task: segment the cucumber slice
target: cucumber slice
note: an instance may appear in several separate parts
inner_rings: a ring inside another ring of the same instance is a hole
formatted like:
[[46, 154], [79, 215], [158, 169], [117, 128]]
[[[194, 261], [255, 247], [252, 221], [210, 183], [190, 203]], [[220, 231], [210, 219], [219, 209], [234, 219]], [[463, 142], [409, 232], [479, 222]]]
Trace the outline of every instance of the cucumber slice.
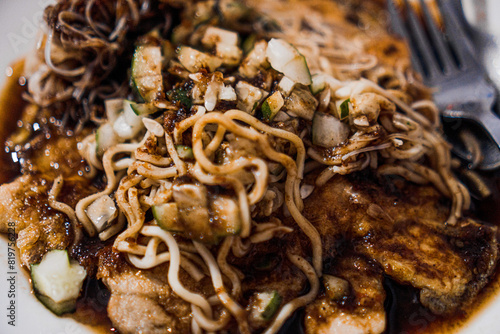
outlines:
[[267, 321], [271, 320], [274, 315], [278, 309], [281, 303], [282, 298], [281, 297], [277, 291], [274, 291], [270, 293], [261, 293], [258, 297], [265, 306], [265, 307], [261, 315], [263, 319]]
[[176, 145], [175, 147], [178, 155], [179, 155], [180, 158], [184, 160], [189, 159], [194, 159], [194, 156], [192, 148], [188, 146], [180, 145]]
[[296, 48], [284, 40], [274, 38], [269, 41], [266, 53], [267, 58], [272, 67], [294, 81], [305, 85], [309, 85], [312, 83], [311, 76], [307, 63], [304, 56], [298, 52]]
[[246, 55], [247, 54], [254, 49], [255, 44], [257, 40], [257, 35], [255, 34], [251, 34], [244, 40], [243, 45], [243, 51]]
[[85, 269], [76, 262], [70, 262], [67, 251], [65, 250], [52, 250], [45, 254], [41, 262], [38, 264], [31, 265], [31, 277], [35, 294], [40, 301], [55, 314], [60, 315], [64, 313], [71, 312], [75, 309], [77, 299], [79, 295], [82, 285], [87, 273]]
[[349, 110], [350, 110], [349, 106], [350, 100], [349, 98], [341, 103], [339, 107], [340, 113], [339, 117], [341, 121], [342, 120], [346, 119], [349, 115]]
[[288, 97], [291, 93], [295, 87], [296, 83], [287, 77], [285, 75], [280, 81], [278, 85], [278, 89], [282, 94], [283, 96]]
[[178, 48], [178, 58], [180, 62], [189, 72], [194, 73], [198, 72], [202, 68], [208, 69], [211, 73], [212, 72], [222, 65], [222, 59], [210, 55], [199, 51], [193, 48], [184, 46]]
[[314, 117], [312, 125], [312, 140], [313, 144], [322, 147], [329, 148], [337, 146], [343, 142], [348, 139], [350, 131], [350, 127], [332, 115], [320, 112], [317, 112]]
[[134, 112], [137, 116], [144, 116], [149, 115], [154, 113], [159, 110], [156, 106], [151, 103], [137, 103], [130, 101], [126, 101], [130, 106]]
[[156, 205], [152, 206], [152, 213], [154, 218], [159, 226], [164, 229], [171, 232], [183, 232], [184, 228], [178, 217], [178, 208], [176, 203], [163, 203], [165, 204]]
[[277, 291], [273, 291], [269, 292], [258, 292], [254, 294], [251, 298], [250, 305], [250, 311], [249, 318], [250, 322], [258, 327], [262, 327], [273, 318], [280, 306], [282, 301], [282, 297], [280, 295]]
[[239, 206], [237, 202], [231, 198], [224, 196], [218, 196], [212, 200], [211, 204], [212, 218], [211, 222], [214, 233], [216, 237], [222, 237], [230, 235], [235, 235], [241, 233], [241, 219], [240, 215]]
[[121, 138], [125, 140], [134, 138], [140, 131], [144, 126], [142, 121], [143, 117], [142, 115], [138, 115], [131, 105], [135, 103], [128, 100], [123, 100], [123, 111], [121, 115], [119, 115], [113, 125], [113, 129], [117, 135]]
[[284, 101], [282, 96], [280, 92], [276, 91], [264, 101], [261, 108], [264, 119], [268, 121], [272, 121], [276, 115], [284, 105]]
[[111, 123], [107, 122], [98, 128], [95, 135], [96, 141], [96, 153], [98, 156], [102, 156], [106, 150], [113, 146], [114, 146], [120, 142], [119, 138], [115, 132]]
[[161, 47], [155, 46], [141, 45], [136, 48], [133, 58], [132, 65], [132, 81], [141, 97], [147, 102], [152, 102], [160, 96], [163, 90], [163, 78], [161, 73], [162, 63]]
[[77, 299], [72, 299], [65, 301], [57, 303], [55, 302], [50, 298], [41, 294], [35, 293], [35, 295], [40, 302], [56, 315], [60, 316], [67, 313], [73, 313], [76, 309], [76, 303]]
[[119, 136], [119, 138], [124, 140], [133, 138], [134, 137], [136, 133], [135, 129], [130, 126], [125, 119], [124, 115], [122, 113], [113, 124], [113, 129], [115, 133]]
[[119, 98], [121, 99], [109, 99], [105, 101], [105, 110], [108, 122], [109, 122], [113, 123], [117, 118], [120, 113], [123, 109], [123, 99]]
[[310, 87], [312, 94], [316, 95], [324, 90], [326, 86], [325, 76], [324, 75], [320, 73], [321, 74], [316, 74], [312, 76], [312, 82]]

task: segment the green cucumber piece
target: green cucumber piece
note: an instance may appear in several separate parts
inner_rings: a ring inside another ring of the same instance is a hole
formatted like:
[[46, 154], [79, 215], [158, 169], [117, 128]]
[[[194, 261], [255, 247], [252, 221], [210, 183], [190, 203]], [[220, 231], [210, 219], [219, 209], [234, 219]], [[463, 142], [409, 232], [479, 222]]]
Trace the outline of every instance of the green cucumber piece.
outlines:
[[161, 47], [157, 46], [143, 45], [139, 45], [135, 50], [132, 62], [132, 71], [131, 75], [133, 84], [140, 95], [146, 102], [152, 102], [160, 96], [163, 90], [163, 79], [161, 71], [162, 67], [162, 60]]
[[279, 308], [282, 299], [278, 292], [274, 291], [270, 293], [262, 293], [266, 295], [264, 295], [259, 298], [265, 303], [267, 303], [262, 314], [262, 318], [267, 321], [271, 320], [274, 315]]
[[276, 115], [278, 113], [285, 103], [283, 97], [280, 92], [276, 91], [264, 101], [261, 108], [264, 119], [268, 121], [272, 121]]
[[239, 234], [242, 226], [239, 207], [238, 203], [233, 199], [226, 196], [216, 196], [211, 202], [211, 209], [212, 217], [211, 224], [215, 237], [222, 237]]
[[340, 120], [343, 120], [349, 116], [349, 107], [350, 99], [351, 98], [347, 99], [340, 104], [340, 115], [339, 115]]
[[96, 152], [97, 156], [102, 156], [106, 150], [113, 146], [114, 146], [120, 142], [119, 138], [115, 132], [111, 123], [106, 122], [97, 129], [95, 134], [96, 144]]
[[190, 159], [190, 160], [194, 159], [194, 156], [192, 148], [188, 146], [182, 145], [177, 145], [175, 146], [177, 153], [181, 159], [185, 160], [186, 159]]
[[77, 299], [72, 299], [65, 301], [57, 303], [55, 302], [50, 298], [46, 296], [36, 293], [35, 294], [35, 295], [40, 302], [56, 315], [60, 316], [67, 313], [73, 313], [76, 309], [76, 305]]
[[294, 81], [305, 85], [309, 85], [312, 83], [311, 79], [311, 75], [305, 58], [294, 46], [282, 39], [273, 38], [269, 41], [266, 53], [267, 58], [272, 67]]
[[155, 113], [159, 109], [151, 103], [137, 103], [130, 101], [128, 101], [130, 105], [130, 106], [136, 115], [141, 116], [149, 115]]
[[312, 82], [310, 87], [312, 94], [316, 95], [324, 90], [326, 86], [326, 83], [325, 78], [323, 74], [316, 74], [312, 76]]
[[87, 273], [85, 269], [76, 262], [70, 262], [67, 250], [52, 250], [45, 254], [40, 263], [31, 265], [30, 269], [34, 292], [38, 299], [48, 308], [57, 315], [74, 311], [78, 297]]
[[178, 217], [178, 208], [176, 203], [165, 203], [161, 204], [152, 206], [152, 212], [153, 216], [157, 223], [161, 228], [171, 232], [179, 233], [184, 231], [184, 228]]
[[282, 301], [282, 298], [278, 292], [273, 290], [269, 292], [257, 292], [251, 297], [250, 306], [251, 310], [249, 316], [249, 320], [253, 323], [259, 326], [263, 326], [273, 318], [280, 306]]

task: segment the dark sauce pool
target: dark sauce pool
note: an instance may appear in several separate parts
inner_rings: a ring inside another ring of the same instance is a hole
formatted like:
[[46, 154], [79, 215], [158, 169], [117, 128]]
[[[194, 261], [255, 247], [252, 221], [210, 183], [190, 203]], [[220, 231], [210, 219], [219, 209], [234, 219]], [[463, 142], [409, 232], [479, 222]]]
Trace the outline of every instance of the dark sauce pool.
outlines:
[[[386, 334], [450, 333], [456, 331], [476, 314], [488, 306], [490, 299], [500, 293], [500, 267], [499, 265], [489, 284], [480, 292], [469, 311], [462, 311], [452, 316], [442, 317], [433, 314], [419, 303], [418, 290], [410, 286], [403, 286], [386, 277], [384, 284], [387, 295], [385, 306], [388, 318]], [[70, 317], [83, 324], [90, 326], [98, 333], [118, 333], [109, 320], [106, 309], [110, 294], [102, 282], [95, 279], [89, 279], [84, 282], [82, 295], [77, 304], [77, 312], [63, 317]], [[7, 72], [9, 74], [0, 95], [0, 140], [3, 144], [13, 129], [23, 124], [18, 124], [19, 113], [25, 104], [21, 98], [26, 82], [21, 75], [24, 64], [23, 60], [12, 65]], [[492, 197], [482, 201], [474, 201], [474, 214], [477, 219], [495, 224], [500, 226], [500, 172], [482, 174], [492, 191]], [[11, 181], [19, 172], [18, 166], [12, 162], [11, 153], [6, 150], [0, 150], [0, 184]], [[300, 334], [304, 333], [302, 322], [304, 310], [298, 310], [284, 325], [279, 333]]]

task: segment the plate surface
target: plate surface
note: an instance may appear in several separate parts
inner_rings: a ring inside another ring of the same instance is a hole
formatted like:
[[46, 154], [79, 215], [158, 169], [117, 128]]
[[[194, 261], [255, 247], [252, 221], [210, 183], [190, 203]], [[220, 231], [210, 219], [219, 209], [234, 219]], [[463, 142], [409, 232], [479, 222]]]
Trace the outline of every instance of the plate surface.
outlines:
[[[20, 267], [18, 257], [15, 261], [15, 274], [9, 274], [8, 265], [8, 239], [2, 235], [0, 242], [0, 334], [22, 334], [26, 333], [37, 334], [86, 334], [95, 333], [95, 331], [71, 319], [57, 317], [40, 304], [31, 292], [31, 286], [27, 273]], [[43, 15], [43, 8], [54, 1], [50, 0], [34, 0], [12, 1], [0, 0], [0, 64], [0, 86], [5, 80], [5, 70], [10, 63], [23, 55], [34, 47], [37, 34], [37, 27]], [[499, 332], [498, 317], [500, 313], [500, 292], [496, 297], [492, 298], [480, 313], [476, 314], [460, 331], [461, 334], [471, 334], [494, 333]], [[491, 16], [486, 25], [480, 21], [481, 12], [476, 3], [485, 3], [487, 10], [482, 13], [500, 13], [500, 0], [464, 0], [467, 17], [493, 36], [500, 36], [500, 20]], [[485, 63], [492, 77], [498, 77], [500, 82], [500, 52], [497, 47], [491, 57], [491, 64]], [[8, 308], [12, 299], [15, 303], [15, 327], [9, 325]], [[10, 282], [8, 281], [12, 275], [15, 279], [15, 298], [9, 298]], [[493, 63], [493, 58], [498, 60]]]

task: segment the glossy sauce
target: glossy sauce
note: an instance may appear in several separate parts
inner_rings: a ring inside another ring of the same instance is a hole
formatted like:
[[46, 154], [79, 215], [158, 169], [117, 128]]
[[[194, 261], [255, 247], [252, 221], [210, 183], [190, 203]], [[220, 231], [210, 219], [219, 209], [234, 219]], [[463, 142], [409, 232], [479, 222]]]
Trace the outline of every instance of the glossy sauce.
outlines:
[[[433, 314], [418, 302], [418, 290], [411, 287], [399, 285], [387, 277], [384, 284], [387, 292], [386, 308], [388, 317], [386, 334], [450, 333], [455, 331], [475, 314], [488, 305], [489, 299], [500, 292], [500, 270], [498, 266], [492, 280], [480, 293], [473, 304], [470, 312], [460, 312], [453, 316], [441, 317]], [[74, 319], [83, 324], [90, 326], [98, 333], [117, 333], [107, 316], [106, 308], [109, 297], [109, 292], [101, 282], [95, 279], [85, 281], [82, 296], [77, 304], [77, 310], [74, 314], [64, 315]], [[24, 61], [19, 61], [11, 66], [8, 71], [9, 74], [0, 95], [0, 139], [3, 144], [13, 129], [18, 126], [17, 121], [25, 104], [20, 96], [25, 89], [25, 80], [21, 75], [23, 69]], [[492, 173], [485, 176], [493, 192], [493, 196], [488, 200], [476, 203], [475, 213], [477, 218], [481, 220], [500, 224], [499, 218], [500, 212], [500, 173]], [[12, 155], [4, 149], [0, 153], [0, 184], [13, 179], [19, 172], [18, 166], [13, 163]], [[304, 333], [301, 325], [302, 311], [299, 310], [284, 326], [279, 333]]]

